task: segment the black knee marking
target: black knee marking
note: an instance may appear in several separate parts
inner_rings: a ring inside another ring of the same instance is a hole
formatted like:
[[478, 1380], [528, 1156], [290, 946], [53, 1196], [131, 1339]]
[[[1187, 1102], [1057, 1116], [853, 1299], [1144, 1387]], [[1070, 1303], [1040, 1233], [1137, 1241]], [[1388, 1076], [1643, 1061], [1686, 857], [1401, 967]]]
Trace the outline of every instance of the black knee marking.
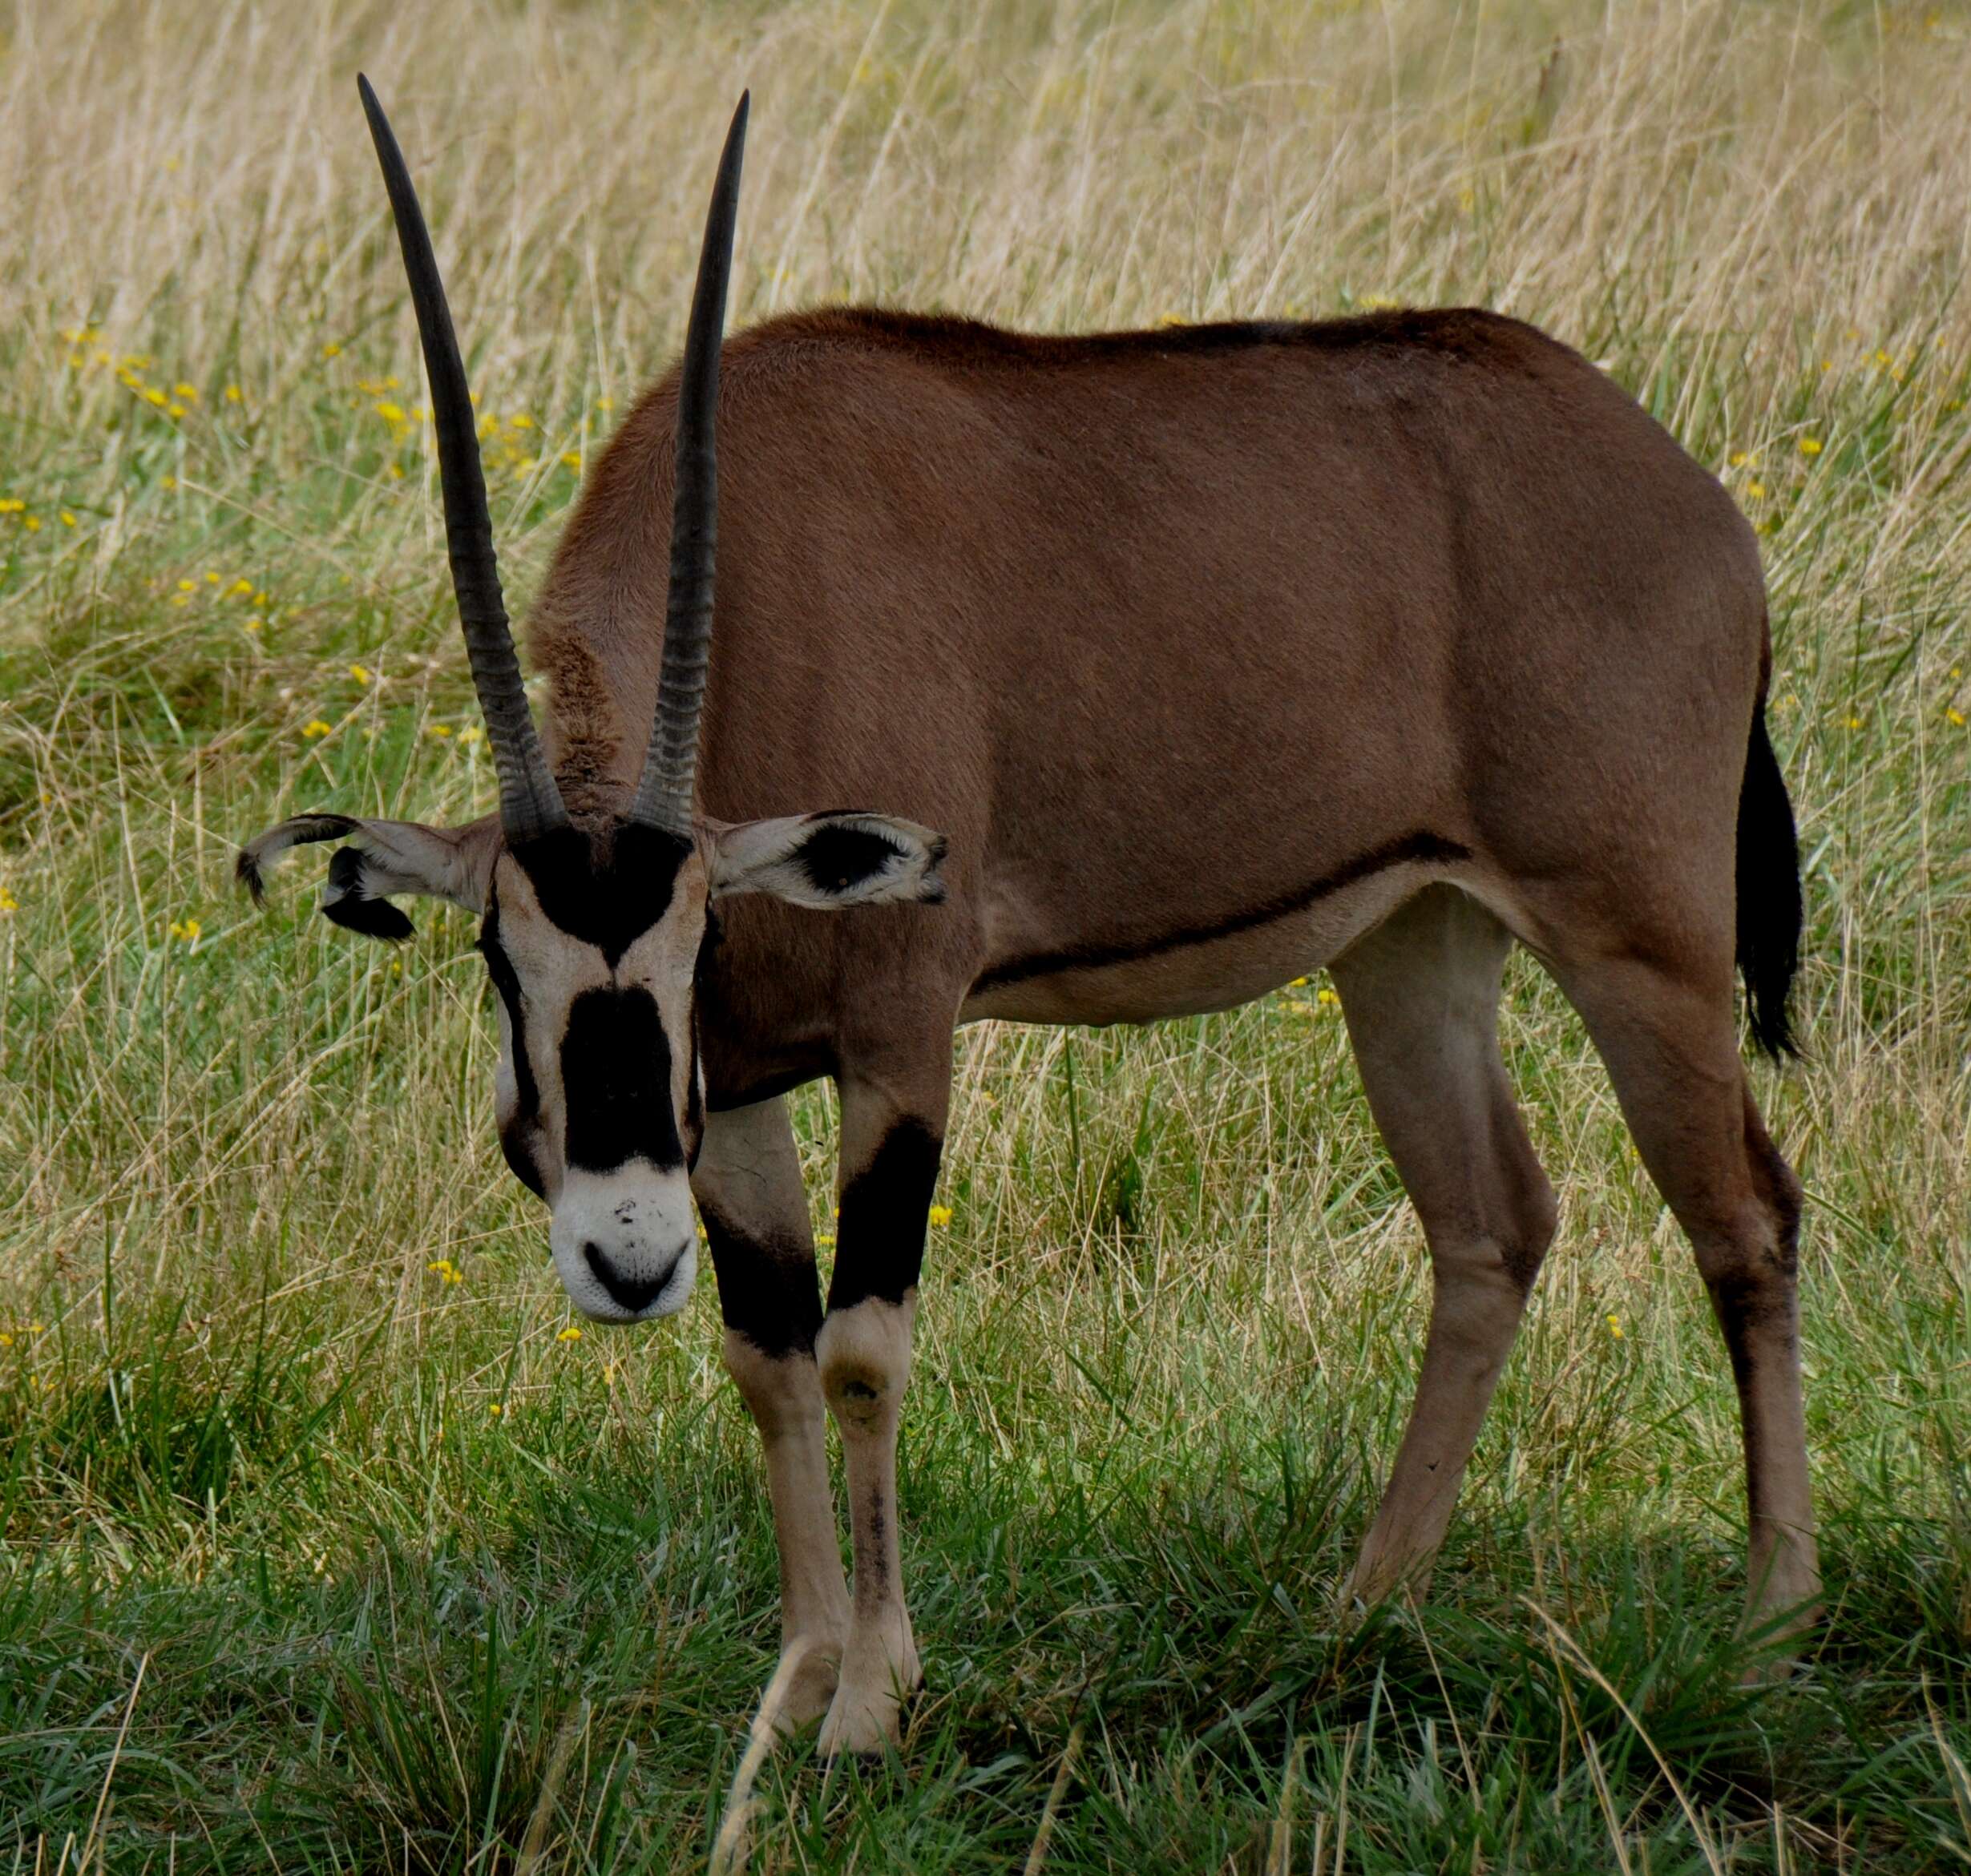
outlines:
[[701, 1200], [699, 1206], [712, 1254], [723, 1318], [727, 1328], [744, 1336], [768, 1357], [778, 1359], [794, 1354], [812, 1354], [822, 1316], [819, 1286], [810, 1248], [790, 1237], [779, 1239], [748, 1235]]
[[939, 1169], [942, 1140], [919, 1120], [900, 1120], [884, 1138], [868, 1166], [848, 1183], [842, 1195], [838, 1233], [839, 1246], [827, 1301], [830, 1312], [874, 1298], [899, 1305], [919, 1281], [929, 1208]]

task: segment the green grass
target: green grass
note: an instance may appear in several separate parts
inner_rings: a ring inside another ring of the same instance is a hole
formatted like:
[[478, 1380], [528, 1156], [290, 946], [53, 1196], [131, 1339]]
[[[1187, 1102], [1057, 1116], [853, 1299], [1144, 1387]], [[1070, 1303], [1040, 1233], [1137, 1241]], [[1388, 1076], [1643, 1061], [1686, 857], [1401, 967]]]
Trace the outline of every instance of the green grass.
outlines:
[[[1747, 1684], [1738, 1428], [1726, 1365], [1687, 1252], [1640, 1169], [1579, 1025], [1529, 962], [1513, 965], [1506, 1049], [1564, 1219], [1426, 1608], [1343, 1628], [1335, 1599], [1407, 1412], [1428, 1283], [1416, 1224], [1375, 1140], [1335, 1013], [1296, 990], [1234, 1014], [1141, 1031], [967, 1033], [901, 1459], [906, 1567], [928, 1680], [894, 1763], [822, 1772], [801, 1745], [766, 1762], [749, 1837], [757, 1871], [1937, 1871], [1971, 1865], [1971, 740], [1964, 483], [1971, 330], [1960, 299], [1965, 40], [1917, 9], [1521, 9], [1496, 20], [1440, 4], [828, 8], [487, 8], [471, 30], [268, 4], [239, 15], [132, 9], [61, 35], [14, 20], [0, 70], [0, 155], [26, 176], [61, 124], [67, 187], [0, 204], [1, 351], [0, 830], [0, 1870], [636, 1871], [704, 1867], [777, 1637], [771, 1529], [751, 1429], [719, 1369], [711, 1285], [672, 1324], [572, 1339], [540, 1215], [501, 1166], [490, 1124], [493, 1019], [467, 921], [426, 910], [401, 952], [357, 943], [312, 916], [301, 865], [258, 915], [231, 888], [232, 843], [301, 805], [465, 819], [492, 793], [445, 594], [411, 341], [348, 73], [368, 62], [420, 167], [488, 415], [503, 558], [524, 600], [592, 446], [673, 341], [702, 178], [739, 78], [757, 87], [738, 317], [828, 295], [880, 295], [1053, 326], [1339, 308], [1388, 296], [1501, 304], [1581, 344], [1723, 475], [1762, 526], [1775, 608], [1774, 733], [1800, 811], [1810, 909], [1803, 1064], [1757, 1086], [1807, 1189], [1805, 1350], [1829, 1613], [1791, 1680]], [[796, 1103], [818, 1224], [831, 1204], [833, 1107], [822, 1088]]]

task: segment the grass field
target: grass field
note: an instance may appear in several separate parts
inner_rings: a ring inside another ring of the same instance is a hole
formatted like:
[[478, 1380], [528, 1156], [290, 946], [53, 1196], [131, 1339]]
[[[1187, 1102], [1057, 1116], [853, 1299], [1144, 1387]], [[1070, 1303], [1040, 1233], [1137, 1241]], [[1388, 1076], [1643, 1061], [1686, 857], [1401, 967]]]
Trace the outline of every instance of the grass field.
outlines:
[[[734, 317], [841, 297], [952, 308], [1046, 329], [1475, 301], [1537, 321], [1603, 363], [1734, 490], [1764, 536], [1777, 643], [1772, 726], [1801, 818], [1810, 915], [1803, 1065], [1757, 1083], [1807, 1190], [1805, 1348], [1830, 1615], [1790, 1682], [1743, 1685], [1741, 1475], [1729, 1377], [1689, 1255], [1641, 1171], [1577, 1023], [1533, 968], [1515, 963], [1507, 1047], [1564, 1220], [1426, 1608], [1343, 1630], [1334, 1596], [1407, 1410], [1428, 1286], [1418, 1231], [1371, 1132], [1335, 1012], [1313, 985], [1234, 1014], [1142, 1032], [969, 1031], [902, 1458], [905, 1555], [929, 1678], [898, 1763], [823, 1773], [797, 1747], [762, 1770], [749, 1847], [757, 1871], [1944, 1871], [1971, 1859], [1971, 584], [1970, 18], [1960, 6], [1008, 0], [717, 7], [482, 0], [468, 8], [14, 2], [0, 54], [0, 1869], [664, 1872], [704, 1867], [777, 1636], [771, 1534], [750, 1427], [719, 1367], [711, 1285], [672, 1324], [577, 1335], [545, 1256], [545, 1217], [503, 1170], [490, 1124], [494, 1020], [466, 920], [434, 914], [395, 953], [326, 926], [298, 869], [259, 916], [230, 887], [235, 841], [304, 805], [462, 820], [493, 800], [445, 582], [418, 358], [353, 77], [376, 79], [426, 191], [480, 394], [504, 566], [524, 602], [592, 450], [675, 349], [709, 165], [737, 88], [755, 90]], [[818, 1222], [831, 1204], [833, 1112], [824, 1089], [798, 1103]]]

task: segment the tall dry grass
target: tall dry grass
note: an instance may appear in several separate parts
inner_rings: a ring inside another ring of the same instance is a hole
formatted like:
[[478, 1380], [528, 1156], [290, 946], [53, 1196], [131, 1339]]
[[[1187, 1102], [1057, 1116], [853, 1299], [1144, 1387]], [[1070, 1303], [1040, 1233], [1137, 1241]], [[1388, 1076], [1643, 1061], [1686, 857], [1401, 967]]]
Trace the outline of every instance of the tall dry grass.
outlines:
[[[0, 548], [0, 1817], [17, 1819], [22, 1864], [504, 1867], [531, 1841], [575, 1868], [693, 1867], [769, 1650], [771, 1567], [747, 1434], [716, 1370], [709, 1297], [670, 1333], [567, 1341], [539, 1224], [492, 1150], [490, 1026], [464, 922], [438, 917], [397, 957], [232, 894], [232, 842], [304, 801], [462, 819], [492, 800], [449, 617], [414, 338], [352, 80], [378, 83], [424, 189], [484, 412], [504, 566], [524, 601], [592, 447], [673, 350], [709, 162], [736, 91], [755, 95], [734, 318], [839, 297], [951, 309], [1048, 329], [1472, 301], [1533, 319], [1601, 361], [1727, 482], [1762, 527], [1775, 609], [1774, 729], [1801, 815], [1811, 913], [1804, 1067], [1760, 1087], [1810, 1188], [1807, 1350], [1836, 1616], [1797, 1697], [1740, 1705], [1728, 1632], [1740, 1512], [1731, 1389], [1686, 1254], [1636, 1164], [1578, 1026], [1530, 968], [1515, 970], [1509, 1057], [1565, 1208], [1564, 1235], [1494, 1414], [1432, 1617], [1354, 1653], [1321, 1615], [1400, 1421], [1425, 1281], [1415, 1227], [1376, 1147], [1332, 1015], [1298, 993], [1227, 1018], [1102, 1036], [991, 1027], [966, 1037], [907, 1458], [911, 1563], [934, 1684], [912, 1735], [916, 1784], [818, 1790], [794, 1762], [770, 1773], [757, 1854], [815, 1866], [998, 1868], [1028, 1848], [1070, 1726], [1095, 1715], [1048, 1867], [1218, 1866], [1275, 1840], [1369, 1868], [1630, 1866], [1929, 1867], [1970, 1852], [1964, 1415], [1971, 1404], [1971, 899], [1965, 516], [1968, 28], [1925, 8], [1125, 3], [308, 8], [15, 6], [0, 45], [0, 370], [7, 389]], [[1698, 1809], [1694, 1832], [1630, 1728], [1521, 1600], [1558, 1616], [1631, 1701]], [[824, 1222], [831, 1117], [820, 1092], [800, 1112]]]

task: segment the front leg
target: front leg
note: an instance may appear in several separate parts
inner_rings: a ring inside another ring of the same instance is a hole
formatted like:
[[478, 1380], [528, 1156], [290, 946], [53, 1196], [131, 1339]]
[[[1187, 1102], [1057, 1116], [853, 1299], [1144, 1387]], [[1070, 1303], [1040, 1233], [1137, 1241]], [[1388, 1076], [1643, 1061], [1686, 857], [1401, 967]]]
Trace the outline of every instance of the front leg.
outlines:
[[822, 1716], [834, 1696], [849, 1626], [849, 1606], [829, 1479], [824, 1402], [814, 1351], [822, 1313], [812, 1238], [798, 1156], [784, 1100], [778, 1099], [709, 1116], [693, 1183], [713, 1255], [725, 1327], [723, 1358], [761, 1434], [779, 1555], [783, 1654], [801, 1650], [777, 1721], [790, 1730]]
[[927, 1220], [939, 1163], [948, 1072], [942, 1068], [935, 1083], [903, 1099], [893, 1086], [844, 1076], [841, 1084], [842, 1172], [837, 1253], [826, 1315], [815, 1343], [822, 1390], [841, 1431], [855, 1566], [850, 1628], [838, 1689], [819, 1737], [822, 1753], [876, 1752], [898, 1741], [900, 1698], [923, 1679], [903, 1592], [899, 1558], [895, 1475], [896, 1448]]

